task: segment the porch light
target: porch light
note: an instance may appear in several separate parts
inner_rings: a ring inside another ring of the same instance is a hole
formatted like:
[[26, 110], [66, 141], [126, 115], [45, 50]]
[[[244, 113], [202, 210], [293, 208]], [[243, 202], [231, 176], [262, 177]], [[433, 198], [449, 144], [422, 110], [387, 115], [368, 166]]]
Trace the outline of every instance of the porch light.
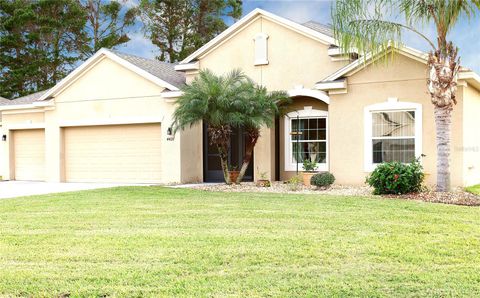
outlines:
[[7, 141], [7, 135], [2, 135], [2, 141], [5, 141], [3, 142]]
[[173, 132], [172, 127], [168, 127], [167, 131], [167, 135], [170, 136], [172, 136]]

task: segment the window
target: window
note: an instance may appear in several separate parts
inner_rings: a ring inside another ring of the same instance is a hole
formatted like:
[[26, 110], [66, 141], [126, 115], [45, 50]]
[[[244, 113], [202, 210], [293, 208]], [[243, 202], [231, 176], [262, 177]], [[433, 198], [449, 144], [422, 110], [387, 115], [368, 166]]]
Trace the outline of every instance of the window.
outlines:
[[409, 103], [393, 101], [366, 107], [365, 118], [365, 167], [366, 171], [372, 171], [377, 163], [396, 161], [406, 163], [412, 162], [416, 158], [421, 155], [421, 112], [421, 105], [413, 103]]
[[396, 161], [407, 163], [413, 161], [415, 158], [415, 111], [399, 111], [395, 112], [372, 112], [372, 151], [373, 163], [378, 163]]
[[285, 145], [286, 149], [285, 166], [285, 171], [295, 171], [298, 163], [298, 170], [303, 170], [303, 161], [307, 159], [317, 162], [318, 170], [327, 170], [327, 138], [328, 134], [327, 129], [327, 112], [325, 111], [307, 109], [296, 112], [289, 113], [286, 117], [285, 134], [286, 132]]

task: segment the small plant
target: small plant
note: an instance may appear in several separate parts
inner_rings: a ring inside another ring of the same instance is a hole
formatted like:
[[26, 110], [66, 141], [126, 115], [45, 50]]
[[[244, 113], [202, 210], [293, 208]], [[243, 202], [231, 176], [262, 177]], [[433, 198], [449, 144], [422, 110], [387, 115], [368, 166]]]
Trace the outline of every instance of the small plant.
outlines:
[[421, 191], [425, 175], [423, 172], [423, 168], [417, 159], [410, 164], [406, 164], [398, 162], [386, 162], [378, 165], [374, 171], [367, 177], [366, 182], [367, 183], [374, 188], [374, 194], [378, 195], [383, 194], [401, 194], [417, 192]]
[[260, 172], [259, 175], [260, 179], [263, 180], [267, 180], [267, 172]]
[[[267, 172], [259, 172], [259, 179], [257, 181], [256, 185], [259, 187], [269, 187], [271, 186], [271, 182], [267, 179]], [[258, 167], [257, 170], [258, 172]]]
[[304, 159], [303, 163], [303, 167], [304, 171], [308, 172], [312, 172], [316, 171], [317, 167], [317, 163], [314, 161], [309, 160], [311, 159]]
[[296, 176], [291, 177], [287, 182], [289, 189], [289, 190], [294, 191], [298, 191], [300, 188], [302, 184], [303, 179], [302, 176], [298, 175], [294, 175]]
[[328, 172], [323, 172], [325, 173], [320, 173], [316, 174], [311, 177], [311, 185], [313, 185], [319, 188], [327, 188], [333, 184], [335, 180], [335, 179], [334, 175]]
[[231, 172], [235, 172], [238, 171], [238, 166], [234, 165], [230, 165], [229, 167], [229, 171]]

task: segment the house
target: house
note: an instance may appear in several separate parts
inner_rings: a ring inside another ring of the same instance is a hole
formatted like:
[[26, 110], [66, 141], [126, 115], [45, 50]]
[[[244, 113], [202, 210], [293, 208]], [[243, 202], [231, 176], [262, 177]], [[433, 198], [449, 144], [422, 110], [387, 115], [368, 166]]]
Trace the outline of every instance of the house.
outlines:
[[[316, 160], [319, 170], [332, 172], [340, 184], [363, 184], [366, 176], [379, 162], [393, 160], [406, 162], [425, 154], [421, 161], [428, 175], [427, 182], [435, 183], [436, 150], [433, 108], [426, 87], [426, 54], [407, 47], [392, 49], [399, 53], [390, 64], [375, 64], [376, 57], [362, 57], [353, 52], [346, 55], [340, 51], [329, 27], [313, 22], [299, 24], [257, 8], [177, 65], [150, 60], [105, 49], [98, 52], [50, 90], [15, 100], [16, 104], [0, 105], [2, 120], [0, 154], [0, 174], [4, 179], [82, 182], [119, 182], [164, 183], [215, 181], [222, 177], [218, 153], [209, 145], [206, 127], [200, 124], [173, 135], [171, 127], [175, 101], [181, 94], [181, 87], [193, 80], [201, 69], [210, 69], [219, 75], [238, 67], [258, 83], [272, 90], [287, 90], [293, 100], [286, 115], [278, 118], [273, 128], [264, 128], [255, 149], [253, 163], [247, 177], [254, 179], [262, 173], [275, 180], [285, 180], [294, 175], [304, 158]], [[480, 183], [480, 118], [476, 115], [480, 108], [480, 76], [463, 68], [459, 76], [458, 102], [453, 114], [451, 168], [453, 185], [462, 186]], [[244, 145], [243, 131], [237, 129], [232, 137], [230, 159], [235, 164], [242, 160]], [[291, 132], [298, 130], [303, 133], [298, 140]]]

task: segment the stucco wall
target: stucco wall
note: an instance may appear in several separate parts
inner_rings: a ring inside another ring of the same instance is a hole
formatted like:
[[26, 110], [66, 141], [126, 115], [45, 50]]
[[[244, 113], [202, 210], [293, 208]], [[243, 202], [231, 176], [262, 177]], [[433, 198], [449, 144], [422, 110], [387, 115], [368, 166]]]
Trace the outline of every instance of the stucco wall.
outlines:
[[[339, 184], [363, 184], [367, 174], [364, 170], [364, 107], [373, 104], [384, 102], [391, 97], [395, 97], [401, 102], [421, 103], [423, 110], [423, 145], [422, 152], [427, 155], [422, 161], [427, 175], [427, 183], [434, 184], [436, 180], [436, 157], [435, 130], [433, 108], [426, 87], [426, 65], [422, 63], [406, 57], [399, 55], [387, 65], [381, 64], [369, 65], [364, 69], [348, 77], [348, 94], [331, 95], [331, 102], [329, 106], [330, 142], [330, 170], [336, 177]], [[462, 128], [463, 128], [462, 114], [463, 108], [462, 91], [460, 87], [458, 94], [459, 103], [453, 113], [452, 140], [453, 145], [462, 144], [463, 140]], [[462, 153], [452, 147], [452, 185], [459, 185], [463, 183]]]
[[[270, 90], [290, 90], [301, 84], [306, 88], [313, 88], [314, 84], [323, 78], [347, 64], [349, 61], [339, 61], [333, 62], [327, 53], [328, 45], [322, 43], [274, 22], [264, 17], [258, 17], [244, 28], [233, 35], [216, 47], [199, 57], [200, 69], [209, 69], [218, 74], [223, 74], [233, 69], [239, 68], [259, 84], [266, 86]], [[273, 179], [275, 171], [275, 128], [265, 128], [261, 130], [261, 135], [255, 148], [254, 157], [254, 174], [257, 178], [259, 173], [266, 172], [268, 178]], [[268, 65], [254, 66], [254, 36], [262, 32], [268, 34]], [[193, 71], [187, 73], [187, 83], [191, 81], [198, 73]]]
[[[167, 129], [171, 126], [174, 107], [174, 103], [168, 102], [160, 95], [164, 88], [149, 81], [106, 57], [96, 64], [70, 85], [54, 97], [55, 107], [46, 109], [43, 113], [8, 115], [3, 116], [7, 127], [17, 121], [23, 122], [29, 117], [44, 118], [45, 126], [46, 176], [48, 181], [64, 181], [62, 128], [73, 126], [142, 123], [162, 123], [162, 170], [165, 174], [161, 182], [166, 183], [185, 181], [181, 176], [182, 162], [182, 154], [189, 152], [180, 150], [181, 141], [183, 137], [183, 132], [179, 132], [173, 140], [167, 136]], [[200, 142], [195, 135], [188, 135], [188, 143], [193, 144]], [[4, 166], [2, 170], [4, 178], [8, 179], [9, 166]], [[197, 160], [197, 172], [201, 172], [201, 160]], [[8, 158], [8, 154], [3, 154], [4, 158]], [[190, 159], [188, 163], [196, 162]], [[192, 177], [182, 177], [187, 180]], [[129, 141], [127, 136], [125, 142]], [[193, 176], [198, 176], [196, 172]], [[195, 168], [195, 165], [189, 167]]]
[[473, 185], [480, 184], [480, 119], [479, 115], [480, 109], [480, 92], [471, 86], [467, 85], [468, 86], [463, 88], [464, 92], [463, 102], [464, 110], [463, 121], [464, 129], [463, 146], [457, 146], [457, 150], [461, 150], [464, 155], [464, 166], [463, 170], [464, 176], [464, 185], [468, 186]]
[[[311, 89], [315, 83], [347, 64], [349, 61], [332, 61], [327, 52], [329, 46], [271, 21], [264, 17], [258, 17], [243, 29], [218, 46], [203, 55], [199, 58], [201, 70], [207, 68], [218, 74], [222, 74], [236, 68], [240, 68], [250, 77], [260, 84], [265, 86], [271, 90], [289, 90], [300, 84]], [[268, 34], [268, 65], [254, 66], [254, 36], [260, 32]]]

